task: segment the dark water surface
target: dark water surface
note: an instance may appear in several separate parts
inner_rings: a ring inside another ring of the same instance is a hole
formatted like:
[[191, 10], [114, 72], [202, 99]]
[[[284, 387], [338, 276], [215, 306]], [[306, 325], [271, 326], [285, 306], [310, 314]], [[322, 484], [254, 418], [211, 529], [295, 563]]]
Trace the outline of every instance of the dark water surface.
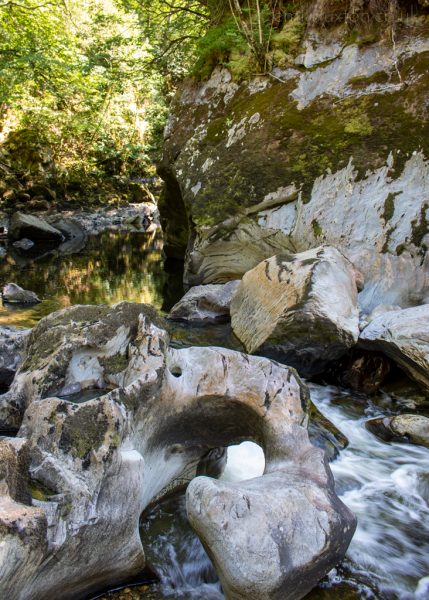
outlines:
[[10, 248], [6, 257], [0, 259], [0, 285], [13, 282], [26, 289], [36, 292], [42, 302], [34, 307], [18, 308], [11, 305], [0, 305], [0, 325], [11, 325], [19, 327], [32, 327], [43, 317], [63, 307], [79, 304], [105, 304], [112, 305], [121, 301], [141, 302], [150, 304], [162, 311], [168, 311], [174, 303], [183, 293], [181, 268], [180, 263], [169, 263], [164, 260], [162, 236], [160, 232], [150, 233], [139, 232], [123, 234], [110, 231], [89, 238], [85, 247], [77, 253], [65, 256], [45, 248], [39, 248], [41, 256], [20, 252]]

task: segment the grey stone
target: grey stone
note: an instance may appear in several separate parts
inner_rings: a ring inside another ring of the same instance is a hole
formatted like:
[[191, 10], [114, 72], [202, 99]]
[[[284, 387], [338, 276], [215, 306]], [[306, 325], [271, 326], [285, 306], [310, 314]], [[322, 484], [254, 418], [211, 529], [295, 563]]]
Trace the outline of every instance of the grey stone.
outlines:
[[227, 321], [230, 320], [230, 306], [232, 298], [239, 285], [240, 281], [233, 281], [224, 284], [197, 286], [189, 290], [185, 295], [172, 309], [169, 315], [169, 319], [192, 322], [214, 323]]
[[40, 299], [38, 297], [34, 292], [26, 290], [14, 283], [8, 283], [3, 287], [2, 292], [2, 296], [3, 302], [7, 303], [16, 304], [35, 304], [40, 303]]
[[25, 347], [25, 341], [31, 331], [28, 329], [20, 329], [12, 327], [0, 327], [0, 387], [7, 387], [11, 384], [18, 367], [22, 360]]
[[329, 362], [337, 359], [356, 343], [359, 335], [358, 321], [356, 273], [350, 262], [334, 248], [323, 247], [298, 254], [283, 254], [274, 256], [264, 261], [252, 270], [245, 274], [231, 302], [231, 317], [233, 331], [243, 343], [247, 351], [252, 353], [256, 351], [265, 355], [277, 358], [286, 364], [297, 367], [303, 376], [313, 375], [324, 370]]
[[400, 310], [386, 312], [373, 320], [360, 334], [359, 344], [366, 349], [382, 351], [395, 362], [412, 378], [424, 387], [429, 390], [429, 303], [421, 306]]
[[[27, 356], [13, 385], [16, 403], [20, 396], [25, 410], [17, 439], [0, 438], [0, 595], [11, 600], [39, 600], [57, 597], [67, 600], [85, 597], [140, 573], [146, 564], [139, 529], [139, 518], [146, 507], [187, 483], [200, 472], [212, 472], [206, 462], [209, 456], [221, 462], [224, 447], [249, 438], [263, 446], [267, 461], [266, 475], [242, 484], [217, 484], [206, 477], [197, 477], [188, 490], [188, 517], [212, 555], [227, 594], [238, 599], [299, 598], [342, 559], [355, 527], [355, 518], [335, 495], [333, 479], [322, 451], [311, 445], [306, 428], [308, 404], [307, 389], [292, 369], [265, 359], [219, 348], [171, 349], [164, 323], [149, 306], [123, 303], [112, 308], [91, 306], [66, 309], [43, 319], [29, 336]], [[96, 378], [102, 372], [117, 388], [99, 398], [78, 404], [46, 396], [51, 389]]]
[[366, 422], [367, 429], [385, 441], [406, 442], [425, 446], [429, 448], [429, 418], [421, 415], [404, 414], [396, 416], [373, 419]]
[[43, 241], [61, 243], [64, 238], [62, 233], [44, 220], [33, 215], [28, 215], [20, 212], [16, 212], [12, 216], [9, 226], [8, 236], [12, 241], [19, 240], [23, 238], [27, 238], [33, 241]]

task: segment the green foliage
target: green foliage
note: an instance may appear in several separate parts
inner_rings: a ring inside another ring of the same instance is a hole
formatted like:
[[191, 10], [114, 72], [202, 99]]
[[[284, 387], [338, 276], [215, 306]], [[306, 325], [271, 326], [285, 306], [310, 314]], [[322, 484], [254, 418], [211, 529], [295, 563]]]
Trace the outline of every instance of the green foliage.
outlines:
[[22, 0], [0, 4], [0, 112], [0, 159], [19, 179], [47, 177], [61, 189], [71, 185], [104, 182], [106, 178], [153, 174], [153, 163], [159, 153], [169, 100], [174, 93], [174, 83], [183, 77], [190, 67], [195, 38], [199, 36], [204, 16], [183, 11], [182, 7], [200, 6], [199, 2], [175, 1], [176, 11], [171, 9], [166, 1], [149, 2], [129, 0], [70, 0], [66, 3], [56, 0], [44, 3], [39, 0]]
[[198, 41], [196, 46], [197, 60], [194, 68], [193, 73], [204, 79], [209, 77], [215, 66], [221, 64], [226, 65], [232, 52], [235, 54], [232, 60], [236, 60], [240, 57], [245, 55], [247, 51], [245, 40], [237, 28], [233, 18], [229, 16], [222, 23], [210, 28], [205, 35]]

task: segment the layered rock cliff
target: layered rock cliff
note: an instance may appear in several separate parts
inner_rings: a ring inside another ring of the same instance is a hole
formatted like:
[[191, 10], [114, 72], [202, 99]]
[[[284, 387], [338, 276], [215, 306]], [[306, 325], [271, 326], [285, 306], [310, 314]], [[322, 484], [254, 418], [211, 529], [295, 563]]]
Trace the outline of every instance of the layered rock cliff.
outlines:
[[428, 301], [428, 288], [429, 130], [428, 118], [429, 78], [429, 26], [425, 17], [408, 20], [394, 38], [370, 43], [363, 38], [357, 41], [338, 30], [308, 31], [292, 68], [275, 68], [270, 74], [239, 83], [234, 81], [228, 69], [217, 67], [208, 82], [185, 81], [176, 100], [165, 133], [165, 150], [160, 172], [167, 185], [160, 209], [167, 238], [167, 252], [172, 256], [186, 256], [185, 282], [190, 285], [221, 282], [236, 279], [263, 260], [282, 251], [301, 252], [327, 243], [340, 249], [365, 276], [366, 284], [359, 301], [366, 312], [383, 302], [407, 307]]

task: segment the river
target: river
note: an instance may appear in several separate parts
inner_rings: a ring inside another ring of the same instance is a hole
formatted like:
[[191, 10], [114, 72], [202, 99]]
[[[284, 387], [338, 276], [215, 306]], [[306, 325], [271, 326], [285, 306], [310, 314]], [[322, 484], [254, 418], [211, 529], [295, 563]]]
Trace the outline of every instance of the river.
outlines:
[[[358, 517], [358, 527], [344, 563], [336, 569], [308, 596], [308, 600], [372, 598], [390, 600], [427, 600], [429, 596], [429, 450], [419, 446], [382, 442], [364, 428], [368, 418], [411, 410], [427, 413], [427, 406], [413, 386], [387, 390], [372, 398], [333, 387], [310, 384], [311, 397], [316, 406], [349, 439], [349, 446], [331, 463], [338, 494]], [[37, 293], [42, 300], [38, 306], [22, 309], [0, 306], [0, 324], [31, 328], [44, 316], [57, 309], [76, 304], [114, 303], [124, 300], [149, 303], [165, 314], [183, 293], [181, 282], [181, 264], [163, 261], [161, 234], [132, 233], [120, 234], [111, 231], [89, 238], [84, 250], [67, 256], [41, 252], [29, 258], [11, 251], [0, 263], [0, 283], [12, 281]], [[223, 598], [220, 586], [207, 554], [187, 522], [183, 495], [164, 502], [142, 517], [141, 532], [149, 563], [160, 578], [160, 583], [154, 587], [111, 593], [104, 597], [148, 598], [217, 599]], [[227, 467], [223, 477], [235, 481], [261, 475], [265, 466], [261, 448], [246, 442], [239, 447], [230, 448]], [[171, 329], [175, 345], [221, 345], [240, 348], [227, 325], [203, 329], [175, 326]]]

